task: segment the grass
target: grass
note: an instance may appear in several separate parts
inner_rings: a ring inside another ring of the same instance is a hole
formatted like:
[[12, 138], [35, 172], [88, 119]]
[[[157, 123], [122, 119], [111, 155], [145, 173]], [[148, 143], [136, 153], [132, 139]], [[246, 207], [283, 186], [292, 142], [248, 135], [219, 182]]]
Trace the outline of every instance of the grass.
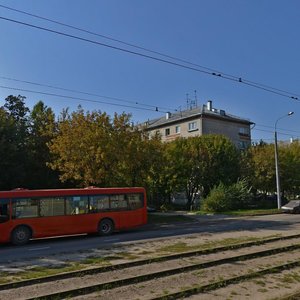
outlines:
[[157, 248], [157, 252], [178, 253], [191, 251], [200, 250], [212, 249], [213, 248], [225, 246], [229, 246], [242, 243], [249, 242], [253, 242], [263, 240], [267, 238], [271, 238], [276, 237], [281, 235], [272, 235], [270, 236], [261, 238], [251, 237], [228, 238], [226, 238], [221, 240], [211, 241], [210, 241], [200, 244], [193, 245], [189, 245], [186, 243], [182, 242], [174, 243], [175, 244], [165, 246], [158, 249]]
[[[275, 209], [244, 209], [242, 210], [236, 210], [228, 211], [213, 213], [214, 214], [220, 214], [238, 216], [253, 216], [266, 215], [277, 214], [281, 213], [281, 210]], [[211, 214], [210, 212], [200, 211], [196, 213], [200, 215]]]
[[294, 272], [287, 274], [283, 276], [282, 281], [284, 283], [290, 283], [299, 282], [300, 280], [300, 275], [298, 273]]

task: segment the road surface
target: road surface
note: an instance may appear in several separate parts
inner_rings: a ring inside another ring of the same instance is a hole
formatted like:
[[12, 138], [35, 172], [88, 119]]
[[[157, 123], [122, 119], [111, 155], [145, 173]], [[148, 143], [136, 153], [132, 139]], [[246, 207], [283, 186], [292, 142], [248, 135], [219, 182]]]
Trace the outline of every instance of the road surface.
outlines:
[[94, 248], [102, 248], [125, 242], [130, 242], [169, 237], [199, 233], [211, 233], [231, 231], [249, 230], [272, 229], [276, 235], [276, 230], [285, 230], [289, 235], [289, 229], [295, 229], [298, 225], [300, 233], [300, 215], [280, 214], [275, 215], [271, 215], [251, 217], [242, 217], [237, 218], [222, 216], [201, 216], [194, 218], [187, 222], [179, 222], [171, 224], [151, 225], [146, 225], [145, 227], [124, 232], [116, 233], [108, 237], [90, 236], [83, 236], [56, 238], [31, 241], [30, 243], [24, 246], [0, 245], [0, 264], [3, 265], [8, 262], [21, 261], [28, 259], [39, 257], [45, 257], [49, 255], [58, 255], [61, 253], [69, 253], [86, 250]]

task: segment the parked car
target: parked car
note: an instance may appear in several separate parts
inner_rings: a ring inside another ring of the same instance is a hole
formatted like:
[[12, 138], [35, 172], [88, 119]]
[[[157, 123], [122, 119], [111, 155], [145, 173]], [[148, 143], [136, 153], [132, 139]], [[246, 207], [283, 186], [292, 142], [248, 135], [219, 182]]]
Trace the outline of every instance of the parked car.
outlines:
[[148, 207], [147, 205], [147, 212], [156, 212], [156, 209], [152, 207]]
[[300, 200], [293, 200], [289, 202], [283, 206], [281, 208], [283, 212], [292, 213], [300, 213]]

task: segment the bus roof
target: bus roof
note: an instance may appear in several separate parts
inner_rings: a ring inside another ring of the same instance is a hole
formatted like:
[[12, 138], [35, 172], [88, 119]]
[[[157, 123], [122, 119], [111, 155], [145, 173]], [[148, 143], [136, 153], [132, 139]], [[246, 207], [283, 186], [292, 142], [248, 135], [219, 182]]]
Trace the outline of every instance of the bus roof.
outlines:
[[36, 190], [22, 189], [20, 188], [8, 191], [0, 191], [0, 199], [7, 198], [33, 197], [61, 196], [76, 195], [80, 195], [103, 194], [113, 194], [138, 192], [139, 193], [144, 193], [145, 189], [141, 187], [117, 187], [109, 188], [87, 187], [89, 188], [84, 188], [62, 189], [46, 189]]

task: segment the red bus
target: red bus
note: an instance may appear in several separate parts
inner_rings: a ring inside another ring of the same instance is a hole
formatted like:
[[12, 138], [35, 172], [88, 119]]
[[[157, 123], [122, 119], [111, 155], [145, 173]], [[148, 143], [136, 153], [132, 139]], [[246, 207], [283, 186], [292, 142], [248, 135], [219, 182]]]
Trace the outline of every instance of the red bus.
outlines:
[[43, 190], [28, 190], [22, 189], [0, 192], [0, 243], [5, 243], [10, 242], [16, 245], [22, 245], [27, 243], [31, 239], [57, 236], [87, 233], [98, 233], [101, 235], [109, 235], [115, 230], [127, 229], [142, 225], [147, 223], [147, 211], [146, 194], [144, 188], [87, 188], [85, 189], [65, 189]]

